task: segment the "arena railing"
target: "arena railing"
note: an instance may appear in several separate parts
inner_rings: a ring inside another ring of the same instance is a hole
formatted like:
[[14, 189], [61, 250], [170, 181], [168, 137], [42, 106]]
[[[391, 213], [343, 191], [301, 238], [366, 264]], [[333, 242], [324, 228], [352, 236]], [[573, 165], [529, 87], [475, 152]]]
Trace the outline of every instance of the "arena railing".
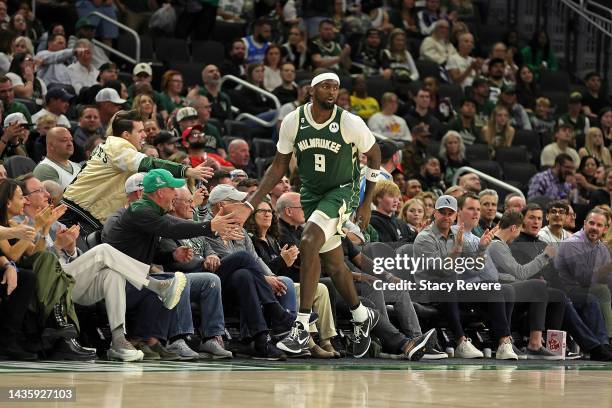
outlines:
[[105, 15], [95, 11], [90, 13], [89, 13], [87, 17], [91, 16], [95, 16], [108, 22], [124, 30], [133, 36], [135, 40], [135, 54], [134, 58], [131, 57], [107, 45], [102, 42], [95, 39], [91, 40], [94, 44], [111, 53], [116, 55], [132, 64], [136, 64], [140, 62], [141, 44], [140, 36], [136, 31], [129, 27]]
[[252, 84], [242, 79], [232, 75], [226, 75], [222, 77], [220, 84], [220, 89], [226, 81], [235, 82], [258, 93], [259, 93], [273, 101], [275, 105], [275, 112], [274, 116], [269, 122], [256, 116], [246, 112], [239, 113], [235, 120], [239, 121], [248, 119], [264, 127], [272, 127], [276, 126], [280, 112], [280, 103], [278, 99], [275, 95]]

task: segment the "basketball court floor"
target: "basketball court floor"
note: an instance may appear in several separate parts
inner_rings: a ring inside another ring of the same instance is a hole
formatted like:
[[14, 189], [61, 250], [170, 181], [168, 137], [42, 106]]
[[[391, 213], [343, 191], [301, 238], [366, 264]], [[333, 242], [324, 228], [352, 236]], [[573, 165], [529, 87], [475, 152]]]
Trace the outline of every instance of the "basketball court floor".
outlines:
[[[612, 407], [612, 364], [601, 364], [584, 361], [570, 361], [559, 364], [525, 361], [510, 363], [487, 360], [473, 361], [449, 360], [443, 364], [426, 362], [416, 363], [388, 360], [363, 360], [345, 359], [332, 362], [312, 360], [266, 363], [249, 360], [233, 360], [229, 362], [153, 362], [131, 363], [108, 362], [84, 363], [49, 362], [0, 362], [0, 407], [127, 407], [131, 408], [186, 407], [397, 407], [408, 406], [431, 407], [540, 407]], [[73, 400], [21, 401], [9, 398], [9, 391], [29, 389], [52, 389], [73, 391]]]

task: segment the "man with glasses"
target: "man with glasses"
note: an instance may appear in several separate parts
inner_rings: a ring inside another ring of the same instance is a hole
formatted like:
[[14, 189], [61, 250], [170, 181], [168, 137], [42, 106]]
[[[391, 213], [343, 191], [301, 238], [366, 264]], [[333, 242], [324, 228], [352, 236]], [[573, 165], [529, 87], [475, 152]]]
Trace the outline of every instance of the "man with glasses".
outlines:
[[575, 183], [573, 177], [575, 170], [575, 166], [574, 161], [571, 156], [565, 153], [562, 153], [556, 156], [553, 167], [535, 174], [529, 181], [528, 199], [538, 196], [546, 196], [554, 200], [558, 200], [567, 199]]
[[557, 246], [558, 243], [568, 238], [573, 234], [563, 228], [569, 209], [568, 205], [565, 201], [556, 200], [549, 203], [546, 214], [546, 218], [548, 225], [542, 228], [538, 234], [538, 238], [542, 241]]

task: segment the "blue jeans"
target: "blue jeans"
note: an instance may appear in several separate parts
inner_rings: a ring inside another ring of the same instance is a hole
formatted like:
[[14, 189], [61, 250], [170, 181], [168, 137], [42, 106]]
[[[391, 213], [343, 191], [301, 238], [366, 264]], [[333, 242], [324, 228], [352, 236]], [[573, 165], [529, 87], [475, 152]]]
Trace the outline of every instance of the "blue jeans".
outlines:
[[277, 296], [277, 300], [282, 307], [289, 312], [297, 316], [297, 300], [295, 288], [294, 283], [290, 277], [284, 276], [279, 276], [279, 279], [286, 285], [287, 289], [286, 293], [281, 296]]
[[194, 333], [193, 320], [191, 306], [191, 302], [198, 303], [200, 308], [201, 324], [201, 333], [203, 338], [213, 337], [219, 335], [223, 335], [225, 326], [221, 293], [221, 282], [219, 277], [213, 273], [203, 272], [185, 274], [187, 277], [187, 283], [180, 300], [175, 309], [171, 321], [169, 331], [169, 338], [180, 335]]

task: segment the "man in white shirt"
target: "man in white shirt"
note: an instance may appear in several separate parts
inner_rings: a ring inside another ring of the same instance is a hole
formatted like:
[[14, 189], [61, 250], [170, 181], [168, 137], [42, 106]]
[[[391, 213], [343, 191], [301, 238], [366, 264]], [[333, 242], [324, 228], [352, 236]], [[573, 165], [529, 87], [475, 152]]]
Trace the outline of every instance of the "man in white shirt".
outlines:
[[72, 137], [68, 129], [61, 127], [54, 127], [48, 131], [46, 138], [47, 153], [45, 158], [35, 167], [33, 173], [35, 177], [42, 181], [51, 180], [56, 182], [64, 189], [74, 180], [81, 169], [80, 165], [69, 160], [70, 156], [74, 153], [74, 146]]
[[71, 125], [69, 120], [65, 115], [69, 106], [69, 101], [75, 96], [70, 94], [64, 88], [54, 88], [49, 90], [45, 96], [45, 107], [33, 115], [32, 116], [32, 123], [36, 124], [40, 118], [46, 115], [50, 115], [56, 118], [58, 126], [61, 126], [70, 129]]
[[456, 49], [449, 40], [450, 24], [445, 20], [438, 20], [435, 24], [435, 28], [432, 34], [424, 39], [420, 48], [420, 54], [422, 59], [432, 61], [440, 65], [445, 65], [451, 56], [457, 53]]
[[472, 85], [473, 80], [480, 72], [482, 61], [471, 56], [470, 55], [474, 47], [474, 38], [472, 34], [468, 32], [460, 35], [458, 39], [458, 53], [450, 56], [446, 64], [446, 68], [453, 82], [460, 85], [464, 88]]
[[391, 92], [387, 92], [382, 95], [381, 100], [382, 110], [372, 115], [368, 121], [368, 126], [372, 132], [378, 133], [394, 141], [407, 143], [411, 141], [412, 137], [405, 120], [395, 114], [398, 108], [398, 98], [396, 94]]
[[571, 157], [576, 168], [578, 168], [580, 163], [580, 158], [577, 151], [570, 146], [573, 128], [570, 124], [562, 124], [560, 123], [557, 128], [555, 135], [555, 141], [545, 146], [541, 153], [540, 164], [542, 167], [546, 166], [550, 167], [554, 166], [555, 159], [559, 154], [563, 153], [567, 154]]
[[42, 63], [39, 67], [37, 76], [44, 81], [47, 86], [53, 83], [59, 83], [69, 85], [71, 84], [69, 71], [66, 63], [71, 62], [75, 52], [75, 49], [66, 49], [66, 38], [61, 34], [55, 34], [50, 37], [48, 41], [48, 46], [47, 50], [42, 51], [36, 54], [36, 60], [42, 60]]
[[562, 201], [553, 201], [547, 206], [546, 218], [548, 225], [542, 228], [538, 233], [538, 238], [542, 241], [557, 246], [562, 241], [570, 237], [572, 234], [563, 228], [564, 222], [569, 210], [568, 204]]
[[90, 87], [98, 83], [97, 79], [100, 72], [92, 65], [92, 43], [86, 39], [80, 39], [75, 42], [74, 48], [77, 56], [77, 61], [72, 64], [68, 67], [71, 83], [74, 88], [77, 95], [83, 87]]

